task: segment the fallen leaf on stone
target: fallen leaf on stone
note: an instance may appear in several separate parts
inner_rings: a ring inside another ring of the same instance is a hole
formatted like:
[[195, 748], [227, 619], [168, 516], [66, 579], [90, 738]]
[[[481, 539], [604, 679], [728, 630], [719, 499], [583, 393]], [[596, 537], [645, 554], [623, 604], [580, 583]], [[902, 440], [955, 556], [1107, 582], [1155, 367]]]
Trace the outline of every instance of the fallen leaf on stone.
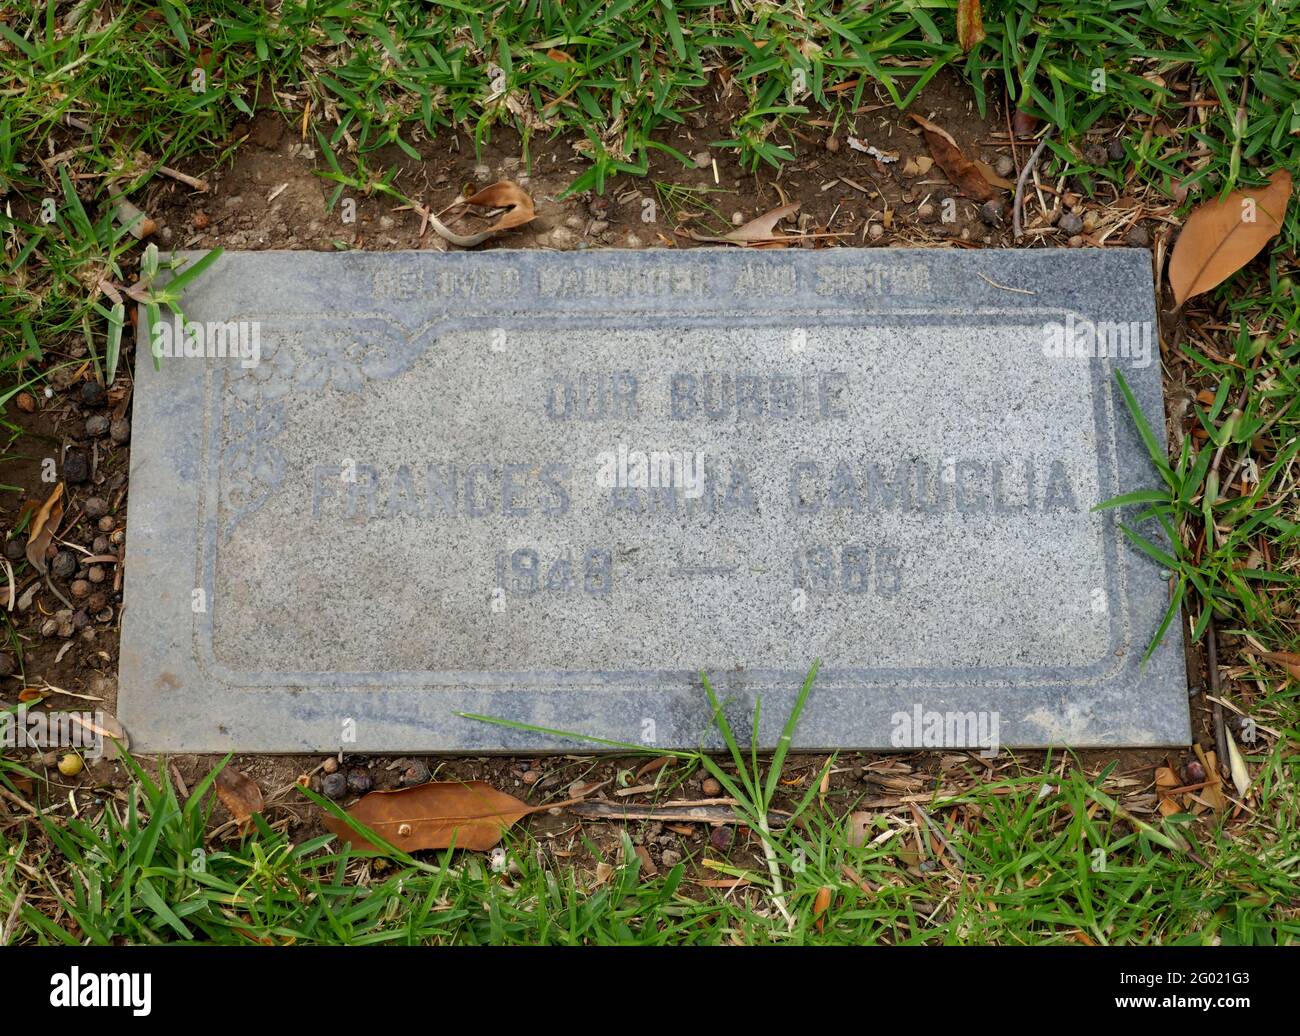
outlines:
[[63, 515], [62, 499], [65, 485], [60, 481], [32, 518], [29, 531], [26, 555], [32, 566], [42, 573], [46, 571], [46, 553]]
[[911, 117], [921, 128], [934, 159], [950, 182], [966, 195], [980, 201], [987, 201], [995, 196], [995, 191], [972, 161], [966, 157], [955, 140], [946, 130], [918, 115], [912, 113]]
[[[368, 794], [347, 811], [348, 815], [403, 851], [446, 848], [454, 844], [457, 848], [484, 851], [495, 847], [507, 829], [524, 816], [569, 803], [560, 803], [532, 806], [481, 781], [457, 782], [430, 782], [396, 791], [379, 791]], [[378, 849], [338, 817], [327, 815], [322, 818], [323, 826], [356, 849], [373, 850]]]
[[219, 799], [238, 824], [241, 830], [249, 828], [252, 814], [261, 812], [265, 807], [262, 792], [255, 782], [228, 764], [216, 775], [215, 787]]
[[505, 231], [525, 224], [533, 220], [536, 214], [531, 196], [522, 188], [510, 181], [501, 181], [468, 197], [461, 199], [449, 206], [448, 211], [455, 209], [458, 218], [468, 206], [477, 206], [489, 209], [508, 209], [496, 222], [486, 229], [475, 234], [463, 235], [450, 230], [438, 217], [426, 212], [422, 213], [436, 232], [446, 240], [461, 247], [473, 247]]
[[698, 241], [716, 243], [726, 243], [740, 245], [754, 245], [797, 240], [803, 235], [790, 235], [777, 231], [776, 226], [782, 219], [791, 216], [799, 210], [801, 203], [797, 201], [772, 210], [725, 235], [719, 236], [701, 235], [694, 231], [689, 231], [689, 236]]
[[1190, 213], [1176, 242], [1169, 264], [1169, 280], [1176, 302], [1180, 305], [1188, 299], [1216, 287], [1254, 258], [1280, 230], [1292, 190], [1292, 177], [1286, 170], [1278, 170], [1265, 187], [1234, 190], [1222, 199], [1213, 199], [1198, 206]]
[[986, 37], [982, 22], [980, 0], [958, 0], [956, 22], [958, 41], [964, 53], [968, 52]]

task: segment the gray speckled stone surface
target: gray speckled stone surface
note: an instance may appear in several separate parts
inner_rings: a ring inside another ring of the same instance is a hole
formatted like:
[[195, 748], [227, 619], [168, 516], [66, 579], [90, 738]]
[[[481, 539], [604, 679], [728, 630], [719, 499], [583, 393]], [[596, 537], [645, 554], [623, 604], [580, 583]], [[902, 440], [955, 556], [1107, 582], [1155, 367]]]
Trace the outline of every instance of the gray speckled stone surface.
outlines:
[[[169, 355], [156, 371], [143, 336], [137, 367], [119, 712], [135, 748], [146, 751], [528, 751], [575, 748], [574, 739], [480, 722], [461, 713], [661, 748], [717, 744], [698, 671], [707, 670], [735, 727], [747, 734], [754, 702], [762, 699], [760, 741], [772, 746], [812, 659], [824, 663], [795, 741], [806, 748], [901, 747], [921, 740], [902, 731], [916, 716], [991, 716], [1003, 746], [1186, 744], [1190, 732], [1179, 620], [1144, 667], [1140, 661], [1168, 605], [1167, 579], [1118, 529], [1119, 511], [1092, 512], [1099, 501], [1158, 482], [1115, 383], [1119, 367], [1158, 434], [1164, 427], [1149, 258], [1144, 251], [695, 250], [687, 252], [226, 253], [185, 297], [186, 317], [256, 327], [260, 361]], [[1090, 322], [1135, 322], [1129, 356], [1054, 356], [1053, 327], [1080, 333]], [[643, 487], [635, 451], [686, 460], [673, 486]], [[701, 455], [703, 480], [681, 486]]]

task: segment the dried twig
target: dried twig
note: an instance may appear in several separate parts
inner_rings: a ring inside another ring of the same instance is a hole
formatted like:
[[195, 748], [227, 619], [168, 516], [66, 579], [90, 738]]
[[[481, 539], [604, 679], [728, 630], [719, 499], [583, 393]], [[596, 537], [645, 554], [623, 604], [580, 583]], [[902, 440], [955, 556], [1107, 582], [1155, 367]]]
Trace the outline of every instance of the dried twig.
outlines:
[[8, 946], [14, 932], [20, 911], [25, 901], [26, 896], [25, 889], [19, 891], [15, 898], [13, 905], [4, 925], [0, 929], [0, 947]]
[[21, 808], [33, 817], [39, 818], [41, 814], [39, 810], [26, 800], [14, 793], [9, 791], [0, 785], [0, 796], [6, 799], [15, 805]]
[[165, 165], [161, 165], [157, 167], [157, 173], [175, 180], [192, 188], [197, 191], [205, 193], [209, 191], [209, 185], [205, 180], [193, 177]]
[[70, 610], [76, 610], [73, 604], [53, 585], [47, 572], [44, 577], [46, 585], [50, 592], [55, 596]]
[[[1206, 633], [1207, 639], [1207, 665], [1209, 673], [1213, 720], [1217, 750], [1217, 760], [1221, 770], [1227, 767], [1228, 752], [1223, 705], [1218, 699], [1220, 688], [1220, 681], [1218, 667], [1217, 636], [1213, 617], [1211, 617]], [[1213, 607], [1207, 601], [1204, 607]]]
[[1013, 201], [1013, 232], [1016, 240], [1022, 239], [1023, 235], [1021, 216], [1024, 190], [1028, 177], [1035, 167], [1040, 156], [1047, 144], [1053, 129], [1049, 126], [1039, 143], [1021, 169], [1017, 179], [1015, 195]]
[[[569, 812], [588, 819], [615, 820], [652, 820], [689, 823], [734, 823], [747, 825], [748, 818], [737, 812], [733, 806], [691, 804], [642, 805], [611, 802], [607, 800], [596, 800], [576, 803], [567, 807]], [[774, 810], [770, 821], [777, 827], [784, 825], [789, 818]], [[554, 808], [549, 804], [543, 808]]]

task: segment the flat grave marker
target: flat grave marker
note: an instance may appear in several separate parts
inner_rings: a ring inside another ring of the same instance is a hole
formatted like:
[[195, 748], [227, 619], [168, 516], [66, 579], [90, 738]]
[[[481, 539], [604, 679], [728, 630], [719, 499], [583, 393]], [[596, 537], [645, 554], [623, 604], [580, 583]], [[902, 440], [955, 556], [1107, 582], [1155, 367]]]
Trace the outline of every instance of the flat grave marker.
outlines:
[[760, 742], [772, 746], [814, 658], [823, 663], [795, 740], [805, 748], [1171, 745], [1190, 740], [1180, 616], [1144, 665], [1142, 661], [1169, 605], [1168, 576], [1122, 534], [1136, 509], [1094, 511], [1100, 501], [1159, 483], [1116, 382], [1121, 370], [1152, 427], [1163, 437], [1160, 361], [1148, 254], [1129, 250], [691, 250], [683, 252], [226, 253], [184, 295], [187, 325], [139, 337], [118, 716], [143, 751], [524, 752], [592, 747], [549, 730], [661, 748], [718, 744], [699, 671], [707, 671], [734, 728], [746, 736], [760, 700]]

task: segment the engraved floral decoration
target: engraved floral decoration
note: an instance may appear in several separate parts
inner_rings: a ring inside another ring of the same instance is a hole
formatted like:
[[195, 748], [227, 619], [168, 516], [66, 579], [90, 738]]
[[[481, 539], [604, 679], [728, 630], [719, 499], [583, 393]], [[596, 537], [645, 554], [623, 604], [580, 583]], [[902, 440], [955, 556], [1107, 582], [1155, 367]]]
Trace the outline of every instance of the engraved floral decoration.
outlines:
[[261, 344], [260, 361], [256, 367], [240, 368], [232, 373], [230, 388], [237, 399], [246, 404], [256, 406], [277, 400], [293, 390], [296, 375], [295, 344], [305, 336], [300, 332], [278, 332], [273, 335], [264, 335]]
[[415, 334], [383, 317], [364, 317], [346, 321], [293, 318], [294, 327], [285, 327], [286, 319], [261, 320], [260, 357], [256, 366], [228, 368], [221, 457], [221, 502], [224, 519], [221, 538], [228, 540], [237, 526], [261, 508], [282, 483], [286, 466], [284, 455], [273, 443], [285, 428], [285, 398], [292, 393], [334, 391], [350, 394], [360, 394], [369, 380], [386, 380], [406, 371], [434, 337], [430, 334]]
[[360, 393], [366, 379], [363, 367], [373, 347], [371, 343], [346, 335], [325, 335], [318, 341], [318, 349], [305, 359], [298, 370], [296, 387], [303, 389], [320, 390], [329, 387], [341, 392]]
[[241, 521], [259, 509], [282, 482], [285, 466], [283, 454], [272, 442], [284, 429], [284, 406], [276, 402], [258, 408], [235, 404], [227, 410], [226, 445], [222, 451], [222, 508], [228, 516], [223, 529], [223, 540], [228, 540], [234, 529]]

